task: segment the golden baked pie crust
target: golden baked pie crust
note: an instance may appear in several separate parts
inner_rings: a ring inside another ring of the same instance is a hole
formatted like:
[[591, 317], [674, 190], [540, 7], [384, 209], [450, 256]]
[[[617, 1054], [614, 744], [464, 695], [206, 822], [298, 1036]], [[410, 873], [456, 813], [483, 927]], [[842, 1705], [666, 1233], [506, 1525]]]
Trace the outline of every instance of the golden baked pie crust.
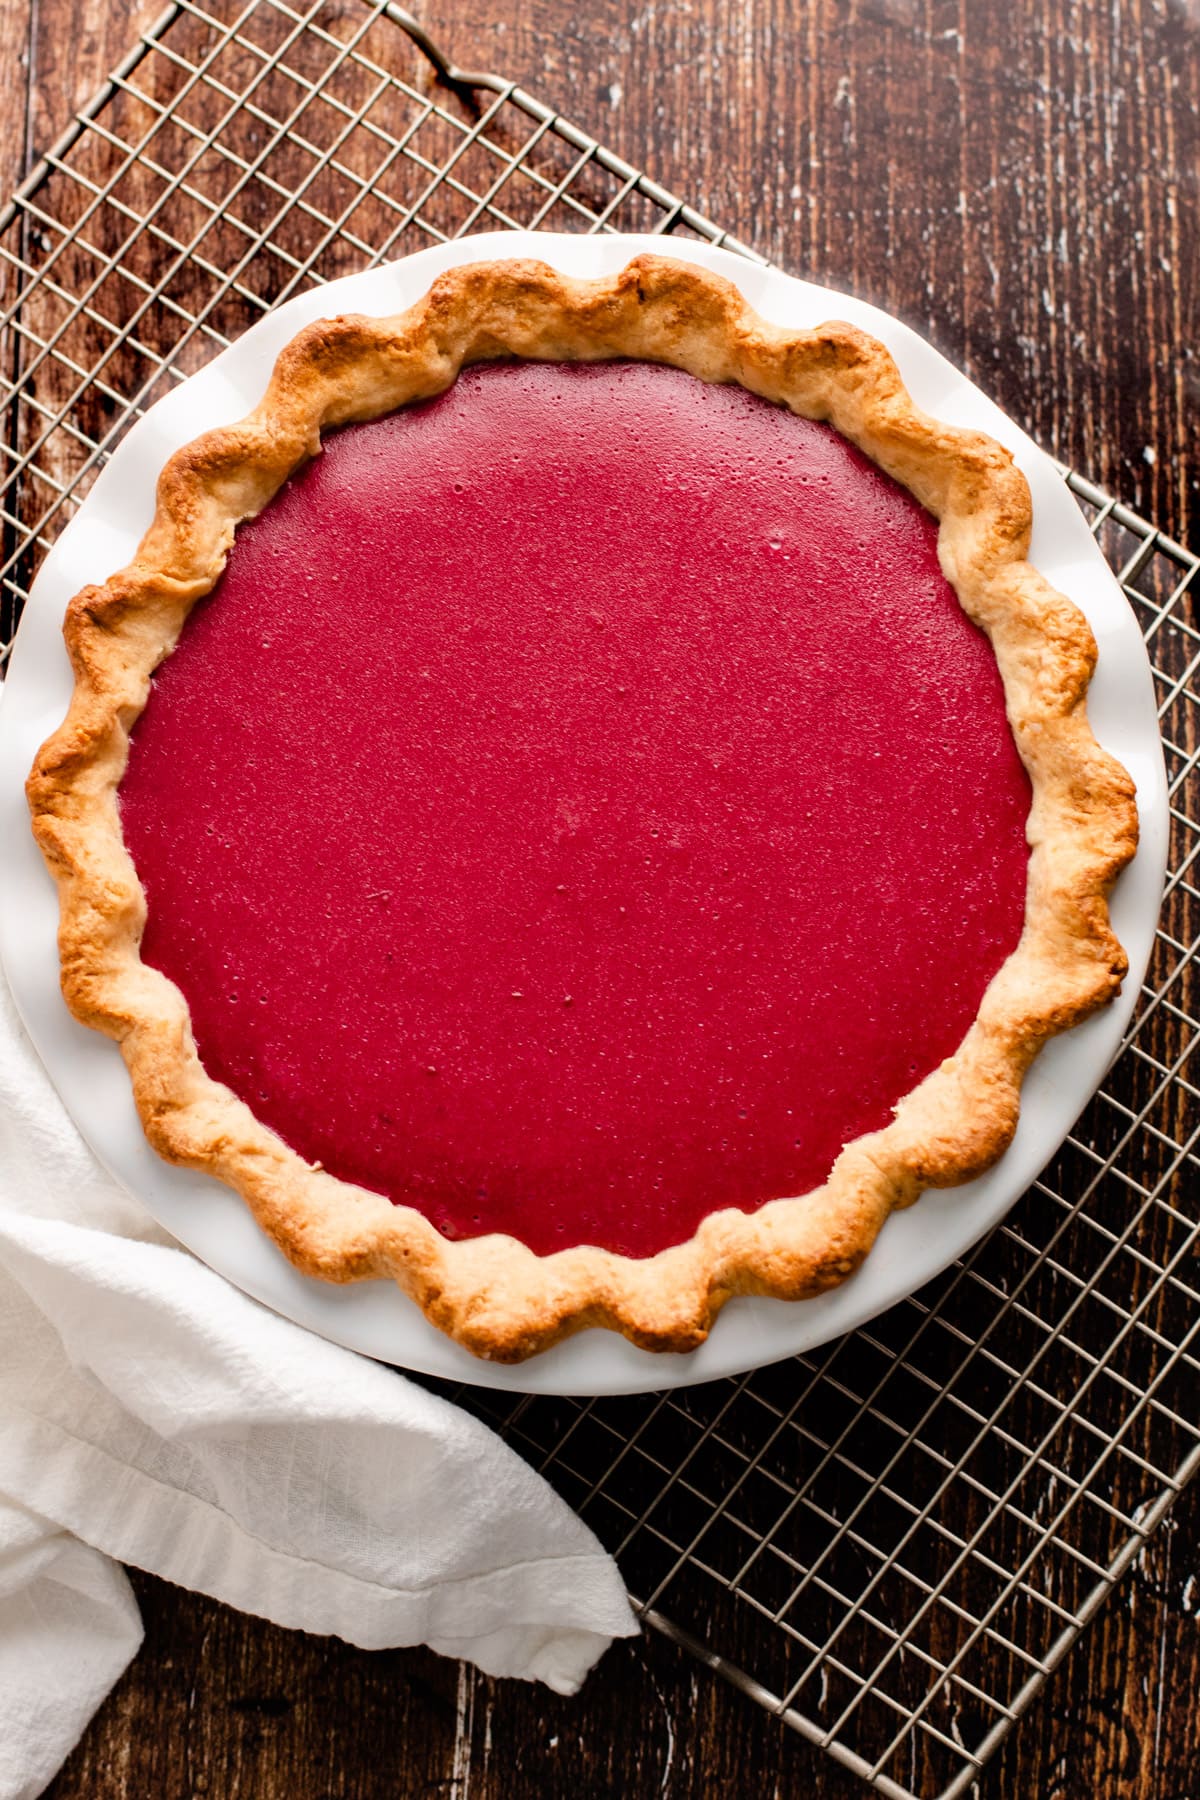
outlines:
[[[1084, 702], [1097, 651], [1087, 621], [1028, 564], [1030, 493], [1008, 452], [987, 437], [942, 425], [915, 408], [886, 349], [845, 323], [792, 332], [764, 322], [730, 283], [693, 265], [643, 254], [614, 277], [578, 282], [530, 260], [468, 264], [445, 274], [411, 310], [392, 318], [345, 317], [314, 323], [283, 349], [262, 402], [240, 423], [204, 434], [171, 457], [159, 478], [156, 516], [129, 566], [72, 600], [64, 627], [77, 685], [66, 721], [40, 750], [27, 786], [35, 834], [60, 890], [62, 989], [75, 1017], [119, 1041], [147, 1139], [165, 1159], [213, 1174], [242, 1193], [260, 1224], [303, 1272], [331, 1281], [393, 1276], [437, 1326], [481, 1357], [516, 1362], [585, 1326], [613, 1327], [644, 1348], [682, 1352], [699, 1344], [731, 1294], [808, 1297], [840, 1282], [861, 1263], [891, 1209], [980, 1173], [1002, 1155], [1016, 1126], [1021, 1078], [1040, 1046], [1118, 992], [1127, 960], [1109, 925], [1106, 892], [1137, 845], [1131, 778], [1093, 739]], [[644, 1260], [582, 1246], [541, 1257], [507, 1235], [448, 1241], [420, 1213], [309, 1166], [200, 1065], [182, 993], [138, 955], [146, 900], [122, 838], [117, 799], [132, 727], [147, 699], [152, 672], [173, 647], [192, 605], [216, 584], [240, 522], [254, 516], [320, 447], [322, 431], [380, 416], [445, 389], [465, 364], [500, 357], [561, 361], [630, 358], [671, 364], [709, 382], [735, 382], [808, 418], [828, 421], [938, 517], [940, 562], [968, 615], [989, 634], [1001, 670], [1011, 728], [1033, 787], [1025, 926], [1017, 948], [994, 977], [960, 1049], [900, 1102], [889, 1126], [845, 1146], [824, 1186], [806, 1195], [709, 1215], [691, 1239]]]

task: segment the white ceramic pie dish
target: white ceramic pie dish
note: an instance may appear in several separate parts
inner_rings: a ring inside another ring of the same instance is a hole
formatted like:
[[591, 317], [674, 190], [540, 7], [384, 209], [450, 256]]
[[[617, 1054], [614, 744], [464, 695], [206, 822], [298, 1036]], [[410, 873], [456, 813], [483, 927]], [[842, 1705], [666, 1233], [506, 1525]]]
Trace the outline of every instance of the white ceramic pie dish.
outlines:
[[[1138, 625], [1068, 491], [1049, 460], [973, 385], [912, 331], [869, 306], [696, 243], [651, 237], [594, 238], [507, 233], [475, 236], [315, 290], [281, 307], [158, 405], [129, 433], [40, 570], [18, 635], [0, 713], [0, 957], [31, 1036], [78, 1127], [113, 1174], [140, 1197], [163, 1226], [216, 1270], [279, 1312], [326, 1336], [377, 1358], [450, 1379], [529, 1392], [608, 1393], [684, 1385], [727, 1375], [812, 1347], [857, 1326], [930, 1279], [997, 1222], [1055, 1152], [1106, 1071], [1127, 1026], [1153, 941], [1166, 857], [1168, 806], [1151, 676]], [[809, 1302], [738, 1299], [724, 1309], [707, 1343], [687, 1356], [651, 1356], [609, 1332], [587, 1331], [513, 1369], [482, 1363], [435, 1330], [391, 1282], [332, 1287], [299, 1275], [259, 1230], [239, 1197], [206, 1177], [162, 1163], [147, 1146], [135, 1110], [117, 1047], [70, 1018], [58, 989], [56, 892], [28, 830], [22, 783], [35, 751], [66, 710], [72, 682], [59, 628], [70, 595], [126, 562], [152, 515], [155, 479], [168, 454], [201, 431], [236, 420], [259, 399], [276, 352], [308, 321], [337, 312], [391, 313], [415, 301], [442, 270], [466, 261], [530, 254], [574, 275], [611, 274], [641, 249], [688, 258], [728, 277], [768, 318], [799, 328], [839, 316], [888, 344], [917, 403], [947, 422], [979, 428], [1008, 445], [1030, 482], [1034, 500], [1033, 562], [1087, 614], [1102, 652], [1088, 702], [1096, 737], [1126, 765], [1137, 784], [1142, 846], [1114, 892], [1112, 920], [1130, 956], [1131, 974], [1117, 1003], [1043, 1050], [1025, 1083], [1020, 1126], [1012, 1146], [992, 1172], [961, 1188], [925, 1195], [911, 1210], [891, 1216], [863, 1269], [845, 1285]]]

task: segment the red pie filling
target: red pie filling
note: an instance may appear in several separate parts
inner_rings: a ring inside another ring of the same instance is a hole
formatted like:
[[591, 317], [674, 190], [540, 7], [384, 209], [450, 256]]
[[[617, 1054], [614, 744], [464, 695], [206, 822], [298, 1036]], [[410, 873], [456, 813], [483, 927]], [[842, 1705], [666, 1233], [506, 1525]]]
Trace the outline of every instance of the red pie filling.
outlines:
[[641, 1256], [688, 1237], [708, 1212], [804, 1192], [823, 1182], [844, 1142], [887, 1123], [894, 1104], [959, 1043], [1022, 925], [1029, 787], [1008, 729], [995, 660], [938, 569], [933, 519], [837, 435], [731, 387], [712, 388], [676, 371], [633, 365], [475, 368], [438, 400], [339, 435], [238, 538], [223, 579], [194, 613], [137, 726], [121, 799], [125, 833], [150, 901], [142, 954], [185, 993], [203, 1062], [308, 1161], [419, 1209], [450, 1238], [504, 1230], [542, 1253], [583, 1241]]

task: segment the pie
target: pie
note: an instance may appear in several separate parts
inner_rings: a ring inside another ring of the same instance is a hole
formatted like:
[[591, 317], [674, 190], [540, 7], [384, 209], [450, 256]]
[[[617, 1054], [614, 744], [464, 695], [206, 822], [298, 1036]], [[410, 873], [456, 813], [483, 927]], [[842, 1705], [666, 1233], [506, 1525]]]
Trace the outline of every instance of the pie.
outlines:
[[1042, 1044], [1112, 998], [1126, 969], [1105, 896], [1136, 844], [1132, 782], [1091, 736], [1084, 699], [1097, 651], [1084, 618], [1027, 563], [1029, 490], [1005, 449], [918, 412], [885, 348], [846, 324], [789, 332], [763, 321], [727, 282], [688, 263], [641, 255], [615, 277], [577, 282], [531, 260], [459, 266], [399, 317], [322, 320], [287, 345], [256, 410], [172, 455], [160, 477], [156, 516], [130, 565], [72, 601], [65, 628], [77, 684], [68, 719], [40, 751], [28, 787], [37, 838], [60, 888], [63, 992], [76, 1016], [120, 1042], [147, 1137], [161, 1155], [229, 1182], [299, 1269], [334, 1282], [393, 1276], [438, 1326], [482, 1357], [515, 1362], [582, 1327], [607, 1326], [654, 1350], [694, 1348], [731, 1294], [807, 1297], [841, 1281], [861, 1263], [891, 1209], [986, 1170], [1012, 1138], [1023, 1073]]

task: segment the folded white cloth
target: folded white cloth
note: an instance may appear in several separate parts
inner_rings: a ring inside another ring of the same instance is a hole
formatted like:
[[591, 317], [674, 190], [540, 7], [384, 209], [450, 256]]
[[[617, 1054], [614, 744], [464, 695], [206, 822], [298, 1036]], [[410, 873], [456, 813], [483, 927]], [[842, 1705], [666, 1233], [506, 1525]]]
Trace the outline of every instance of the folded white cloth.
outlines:
[[423, 1643], [493, 1673], [541, 1680], [560, 1693], [573, 1693], [610, 1639], [638, 1630], [617, 1570], [592, 1534], [542, 1480], [484, 1426], [403, 1376], [313, 1336], [248, 1299], [180, 1248], [101, 1169], [76, 1132], [22, 1030], [0, 977], [0, 1800], [32, 1800], [46, 1785], [139, 1645], [142, 1629], [122, 1561], [284, 1625], [340, 1637], [367, 1648]]

